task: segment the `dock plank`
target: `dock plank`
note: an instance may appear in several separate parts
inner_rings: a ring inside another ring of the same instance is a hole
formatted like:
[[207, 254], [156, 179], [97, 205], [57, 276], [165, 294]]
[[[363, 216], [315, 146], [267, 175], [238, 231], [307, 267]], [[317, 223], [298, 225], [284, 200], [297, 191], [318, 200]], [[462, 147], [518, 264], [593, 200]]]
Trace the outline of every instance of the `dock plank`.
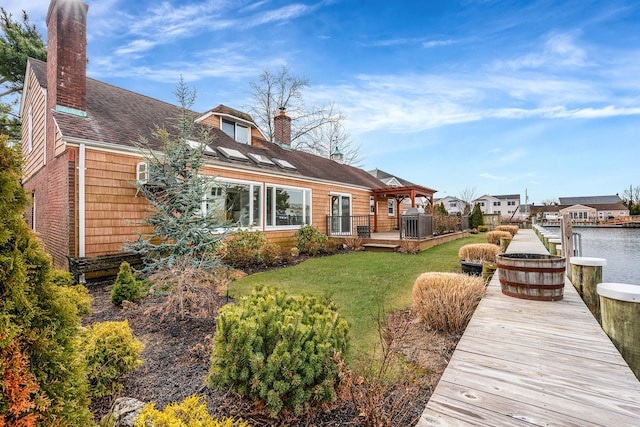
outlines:
[[[502, 295], [496, 273], [460, 341], [417, 426], [640, 426], [640, 383], [583, 302], [569, 281], [566, 281], [563, 300], [552, 302], [522, 300]], [[513, 238], [509, 252], [543, 253], [544, 249], [532, 230], [522, 230]]]

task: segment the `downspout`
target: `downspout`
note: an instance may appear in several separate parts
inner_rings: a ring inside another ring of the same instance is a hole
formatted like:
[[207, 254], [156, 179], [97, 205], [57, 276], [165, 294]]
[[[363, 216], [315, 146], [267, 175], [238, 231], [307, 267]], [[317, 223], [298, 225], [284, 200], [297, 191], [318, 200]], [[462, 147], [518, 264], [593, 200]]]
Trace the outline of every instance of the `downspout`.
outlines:
[[86, 161], [85, 144], [81, 143], [79, 146], [79, 156], [78, 179], [78, 213], [79, 241], [78, 239], [79, 247], [79, 257], [85, 257], [85, 167]]

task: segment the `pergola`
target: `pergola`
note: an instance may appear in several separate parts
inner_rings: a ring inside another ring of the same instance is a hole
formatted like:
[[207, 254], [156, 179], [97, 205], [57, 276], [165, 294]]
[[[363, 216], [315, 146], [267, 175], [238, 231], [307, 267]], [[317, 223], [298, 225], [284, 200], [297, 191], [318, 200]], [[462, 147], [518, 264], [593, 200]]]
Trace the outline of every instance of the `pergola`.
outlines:
[[[411, 202], [411, 207], [415, 207], [415, 200], [419, 197], [423, 197], [427, 199], [429, 206], [433, 207], [433, 196], [437, 191], [430, 188], [417, 185], [411, 185], [413, 186], [389, 187], [379, 188], [373, 190], [374, 200], [374, 230], [377, 230], [378, 226], [378, 201], [381, 199], [388, 199], [392, 198], [396, 200], [398, 208], [399, 208], [402, 201], [407, 198], [410, 198]], [[398, 212], [397, 219], [398, 229], [400, 226], [400, 212]]]

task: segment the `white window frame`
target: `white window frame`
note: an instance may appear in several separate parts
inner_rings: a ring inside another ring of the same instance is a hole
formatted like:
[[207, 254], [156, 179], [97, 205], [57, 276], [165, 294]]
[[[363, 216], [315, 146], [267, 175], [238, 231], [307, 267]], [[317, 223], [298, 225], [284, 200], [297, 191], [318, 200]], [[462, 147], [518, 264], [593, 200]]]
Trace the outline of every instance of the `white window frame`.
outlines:
[[[237, 142], [244, 144], [249, 144], [251, 139], [251, 128], [247, 125], [241, 124], [236, 121], [227, 119], [221, 117], [220, 128], [224, 131], [223, 127], [223, 123], [234, 124], [234, 130], [233, 135], [228, 135]], [[239, 127], [247, 130], [247, 141], [240, 141], [238, 138], [238, 129]]]
[[[217, 183], [220, 183], [222, 188], [225, 185], [249, 185], [249, 192], [251, 196], [249, 200], [249, 225], [237, 227], [234, 229], [249, 229], [254, 228], [263, 229], [263, 225], [266, 220], [264, 207], [266, 202], [264, 184], [261, 182], [236, 179], [231, 178], [215, 177], [207, 175], [202, 175], [205, 177]], [[257, 223], [253, 217], [253, 214], [255, 206], [254, 204], [253, 195], [255, 188], [259, 189], [260, 198], [258, 207], [260, 213], [260, 217]], [[206, 215], [206, 204], [207, 202], [206, 197], [202, 202], [202, 212]]]
[[375, 215], [375, 196], [370, 196], [370, 215]]
[[150, 166], [148, 161], [144, 161], [142, 162], [138, 162], [136, 165], [136, 181], [140, 184], [144, 184], [148, 183], [149, 179], [149, 166]]
[[395, 216], [395, 206], [394, 199], [388, 199], [387, 204], [387, 210], [388, 216]]
[[[275, 214], [276, 212], [276, 198], [272, 196], [272, 206], [267, 206], [268, 194], [267, 194], [270, 188], [278, 189], [277, 188], [288, 190], [302, 191], [303, 195], [303, 218], [309, 218], [309, 224], [303, 221], [304, 225], [313, 225], [313, 192], [311, 188], [303, 187], [291, 186], [273, 183], [265, 183], [264, 186], [263, 203], [264, 230], [284, 230], [299, 229], [302, 225], [273, 225], [268, 223], [268, 212], [271, 208]], [[306, 210], [307, 204], [309, 207], [308, 215]], [[275, 219], [274, 215], [271, 219]], [[307, 196], [309, 199], [307, 202]]]

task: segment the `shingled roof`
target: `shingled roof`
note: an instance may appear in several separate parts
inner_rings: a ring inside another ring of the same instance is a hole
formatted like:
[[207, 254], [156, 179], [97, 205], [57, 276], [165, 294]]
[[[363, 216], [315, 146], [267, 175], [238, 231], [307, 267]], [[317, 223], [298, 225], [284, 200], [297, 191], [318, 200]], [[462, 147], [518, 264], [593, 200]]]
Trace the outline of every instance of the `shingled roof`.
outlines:
[[560, 197], [559, 200], [560, 204], [567, 205], [574, 205], [579, 204], [586, 205], [597, 204], [595, 205], [608, 204], [614, 204], [622, 202], [621, 198], [617, 195], [606, 195], [604, 196], [595, 196], [573, 197]]
[[[154, 140], [153, 131], [157, 125], [171, 131], [173, 122], [180, 112], [180, 107], [87, 77], [87, 118], [53, 111], [53, 116], [57, 123], [64, 138], [111, 144], [126, 147], [136, 147], [137, 142], [144, 138], [152, 144]], [[216, 138], [210, 145], [213, 150], [217, 147], [233, 148], [245, 155], [249, 153], [258, 154], [273, 159], [284, 160], [295, 166], [296, 170], [284, 170], [276, 165], [267, 165], [230, 159], [220, 155], [207, 159], [213, 164], [234, 164], [242, 168], [265, 172], [284, 174], [303, 178], [347, 184], [372, 189], [386, 186], [383, 182], [361, 169], [343, 164], [305, 152], [283, 148], [275, 144], [264, 141], [258, 146], [238, 143], [218, 128], [211, 128], [210, 133]], [[30, 58], [29, 63], [40, 85], [46, 89], [46, 62]], [[223, 105], [219, 106], [209, 111], [235, 116], [253, 122], [249, 115]], [[195, 116], [202, 115], [194, 112]]]

